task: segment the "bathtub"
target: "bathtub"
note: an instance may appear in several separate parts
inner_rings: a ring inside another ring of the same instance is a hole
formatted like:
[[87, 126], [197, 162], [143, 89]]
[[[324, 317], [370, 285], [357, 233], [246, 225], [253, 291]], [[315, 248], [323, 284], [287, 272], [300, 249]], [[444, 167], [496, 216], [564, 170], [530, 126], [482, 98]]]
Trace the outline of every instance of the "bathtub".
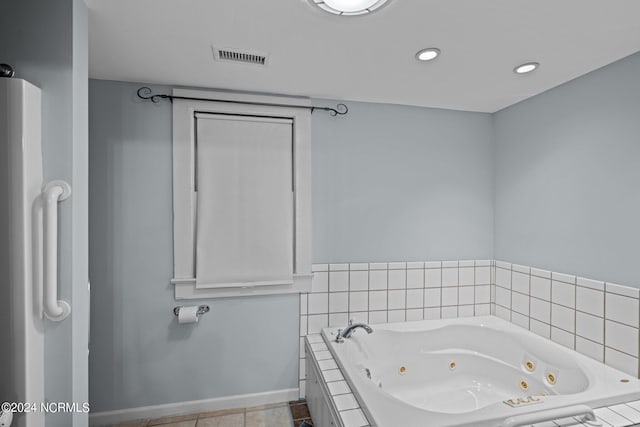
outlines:
[[360, 329], [342, 343], [335, 343], [336, 328], [327, 328], [321, 331], [324, 339], [350, 385], [369, 421], [379, 427], [412, 426], [439, 427], [457, 426], [492, 427], [500, 426], [511, 427], [574, 416], [586, 421], [594, 418], [592, 408], [640, 399], [640, 383], [637, 379], [561, 346], [496, 317], [480, 317], [374, 325], [372, 335]]

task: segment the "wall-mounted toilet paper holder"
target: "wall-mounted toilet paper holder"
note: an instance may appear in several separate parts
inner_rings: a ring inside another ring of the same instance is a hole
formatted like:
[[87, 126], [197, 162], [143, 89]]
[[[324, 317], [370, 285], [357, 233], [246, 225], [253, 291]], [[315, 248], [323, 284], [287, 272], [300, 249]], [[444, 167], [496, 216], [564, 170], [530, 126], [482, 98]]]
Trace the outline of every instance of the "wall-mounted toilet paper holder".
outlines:
[[[207, 305], [200, 305], [198, 308], [197, 312], [197, 316], [201, 316], [205, 314], [210, 311], [210, 307]], [[181, 308], [183, 307], [181, 306], [176, 306], [178, 307], [174, 307], [173, 312], [175, 316], [178, 316]]]

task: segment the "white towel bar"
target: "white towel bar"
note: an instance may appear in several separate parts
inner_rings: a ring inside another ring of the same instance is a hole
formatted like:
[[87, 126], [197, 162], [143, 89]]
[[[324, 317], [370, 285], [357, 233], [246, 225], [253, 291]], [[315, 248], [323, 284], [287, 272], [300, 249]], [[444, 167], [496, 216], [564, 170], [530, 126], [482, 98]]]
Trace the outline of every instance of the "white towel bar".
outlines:
[[57, 246], [58, 244], [58, 217], [57, 212], [58, 206], [58, 202], [67, 199], [71, 193], [71, 187], [64, 181], [56, 180], [48, 183], [44, 186], [41, 195], [43, 207], [43, 263], [44, 313], [48, 319], [58, 322], [63, 320], [71, 313], [71, 307], [66, 301], [58, 300], [57, 270], [58, 260]]

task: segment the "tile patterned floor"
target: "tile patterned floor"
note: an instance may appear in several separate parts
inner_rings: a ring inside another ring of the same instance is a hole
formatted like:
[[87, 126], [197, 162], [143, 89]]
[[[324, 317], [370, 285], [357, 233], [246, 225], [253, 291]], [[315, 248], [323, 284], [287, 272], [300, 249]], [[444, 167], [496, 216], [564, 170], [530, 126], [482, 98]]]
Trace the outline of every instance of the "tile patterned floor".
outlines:
[[138, 421], [119, 425], [116, 427], [149, 427], [153, 426], [164, 427], [293, 427], [298, 427], [302, 425], [313, 426], [311, 418], [305, 400], [248, 408], [242, 408], [195, 414]]

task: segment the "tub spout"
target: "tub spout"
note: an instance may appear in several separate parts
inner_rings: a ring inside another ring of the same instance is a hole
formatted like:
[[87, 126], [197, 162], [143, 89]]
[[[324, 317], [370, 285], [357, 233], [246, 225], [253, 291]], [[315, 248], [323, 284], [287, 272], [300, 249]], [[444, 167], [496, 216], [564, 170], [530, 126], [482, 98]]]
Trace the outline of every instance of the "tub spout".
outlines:
[[350, 320], [348, 326], [341, 330], [340, 334], [339, 335], [340, 338], [350, 338], [355, 329], [360, 328], [364, 329], [369, 334], [373, 333], [373, 329], [368, 325], [363, 323], [353, 323], [353, 320]]

